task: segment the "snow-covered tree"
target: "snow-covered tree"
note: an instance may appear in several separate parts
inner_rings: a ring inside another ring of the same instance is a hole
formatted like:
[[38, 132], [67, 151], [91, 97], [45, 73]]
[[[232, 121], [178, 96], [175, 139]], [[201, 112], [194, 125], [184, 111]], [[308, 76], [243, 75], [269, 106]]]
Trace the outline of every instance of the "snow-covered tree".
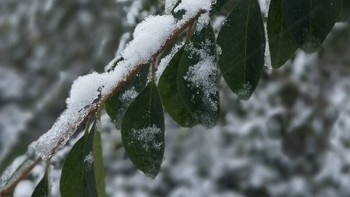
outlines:
[[[14, 4], [17, 12], [4, 14], [0, 27], [5, 28], [8, 23], [21, 30], [21, 22], [28, 23], [30, 42], [42, 39], [43, 35], [56, 35], [56, 31], [69, 27], [63, 35], [75, 35], [74, 39], [57, 52], [51, 54], [85, 51], [79, 44], [86, 42], [97, 50], [82, 56], [82, 60], [94, 55], [95, 64], [106, 61], [98, 58], [99, 53], [104, 53], [106, 42], [120, 40], [116, 54], [104, 69], [97, 69], [74, 80], [64, 110], [49, 130], [29, 145], [25, 155], [20, 156], [9, 166], [11, 151], [2, 154], [0, 188], [0, 196], [10, 195], [18, 183], [32, 173], [32, 179], [39, 181], [31, 196], [61, 195], [66, 196], [108, 196], [128, 193], [125, 188], [144, 185], [150, 196], [345, 196], [350, 194], [346, 186], [348, 162], [346, 156], [348, 139], [345, 129], [349, 128], [346, 113], [349, 100], [346, 95], [348, 85], [346, 52], [350, 49], [342, 44], [349, 40], [348, 13], [349, 3], [341, 0], [322, 1], [318, 0], [274, 0], [270, 2], [254, 0], [168, 0], [164, 1], [146, 0], [103, 2], [103, 9], [94, 1], [61, 2], [53, 0], [43, 4], [40, 0], [34, 1], [30, 14], [21, 10], [20, 3], [2, 2], [5, 11]], [[111, 5], [122, 7], [126, 14], [120, 22], [125, 32], [116, 39], [107, 24], [81, 34], [82, 29], [96, 25], [97, 17], [102, 21], [122, 16], [114, 12]], [[55, 101], [56, 86], [52, 86], [35, 109], [41, 116], [42, 103]], [[119, 190], [112, 187], [119, 180], [127, 181], [122, 172], [127, 171], [144, 182], [131, 181]], [[49, 53], [47, 45], [38, 45], [34, 51], [34, 57], [40, 58]], [[122, 145], [129, 160], [112, 152], [112, 145]], [[131, 162], [137, 169], [156, 180], [150, 181], [126, 164], [118, 167], [118, 163]], [[51, 34], [39, 30], [45, 21], [42, 15], [52, 17], [47, 29]], [[22, 120], [28, 122], [35, 113], [27, 113]], [[103, 40], [92, 41], [97, 33]], [[10, 131], [4, 131], [1, 135], [4, 140]], [[70, 7], [70, 11], [53, 11]], [[337, 51], [344, 53], [338, 58]], [[331, 65], [340, 67], [331, 70]], [[102, 43], [101, 48], [93, 44]]]

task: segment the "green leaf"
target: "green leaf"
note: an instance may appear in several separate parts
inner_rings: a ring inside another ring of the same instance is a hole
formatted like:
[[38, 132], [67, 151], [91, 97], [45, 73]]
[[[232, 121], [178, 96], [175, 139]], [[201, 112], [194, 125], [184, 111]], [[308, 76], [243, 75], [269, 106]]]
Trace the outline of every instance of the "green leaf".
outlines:
[[122, 124], [121, 134], [122, 136], [122, 141], [127, 154], [130, 159], [138, 169], [142, 171], [147, 175], [151, 177], [155, 177], [158, 174], [163, 157], [164, 151], [164, 131], [165, 131], [163, 110], [159, 94], [154, 82], [152, 80], [145, 88], [135, 99], [130, 105], [125, 114]]
[[283, 14], [288, 30], [294, 38], [296, 42], [301, 48], [307, 52], [315, 52], [319, 48], [334, 25], [340, 15], [341, 11], [342, 4], [342, 0], [282, 0], [282, 10]]
[[[48, 174], [48, 166], [47, 168], [44, 175], [34, 190], [31, 196], [34, 197], [48, 197], [50, 193], [49, 191]], [[49, 165], [48, 163], [47, 165]]]
[[190, 40], [185, 46], [183, 53], [180, 59], [176, 81], [177, 81], [178, 92], [182, 100], [197, 122], [207, 127], [212, 127], [216, 125], [219, 115], [219, 96], [217, 82], [216, 46], [215, 37], [213, 28], [209, 24], [201, 29], [200, 31], [195, 31]]
[[60, 182], [60, 191], [62, 196], [67, 197], [81, 197], [83, 196], [84, 186], [85, 182], [83, 177], [84, 169], [83, 163], [84, 159], [84, 153], [85, 137], [82, 137], [76, 142], [66, 157], [65, 160], [63, 164], [61, 177]]
[[184, 103], [181, 98], [177, 90], [177, 85], [176, 80], [179, 63], [183, 52], [183, 47], [177, 51], [170, 61], [169, 64], [163, 72], [159, 80], [158, 86], [163, 105], [166, 110], [169, 114], [180, 126], [185, 127], [193, 127], [196, 123], [195, 119], [194, 119]]
[[102, 150], [101, 133], [99, 129], [100, 127], [101, 129], [100, 122], [98, 121], [95, 123], [97, 124], [96, 128], [94, 132], [93, 147], [93, 160], [95, 177], [96, 185], [97, 192], [99, 197], [103, 197], [106, 196], [105, 189], [105, 176], [104, 167]]
[[259, 5], [258, 0], [240, 0], [235, 6], [222, 27], [218, 36], [218, 45], [221, 47], [222, 53], [219, 59], [219, 66], [226, 82], [233, 92], [237, 94], [240, 99], [248, 99], [256, 88], [257, 87], [264, 64], [265, 42], [265, 37], [264, 28]]
[[60, 185], [61, 196], [84, 196], [84, 197], [88, 196], [95, 197], [95, 196], [104, 197], [105, 195], [104, 176], [102, 156], [100, 134], [100, 132], [96, 131], [96, 127], [97, 121], [95, 121], [91, 128], [89, 133], [85, 133], [85, 135], [76, 142], [68, 154], [63, 164]]
[[349, 21], [350, 17], [350, 1], [348, 0], [343, 0], [343, 4], [341, 12], [340, 21]]
[[282, 13], [281, 8], [281, 4], [282, 0], [272, 0], [270, 4], [268, 16], [267, 27], [267, 31], [269, 39], [269, 43], [271, 62], [273, 68], [278, 68], [285, 64], [288, 59], [294, 54], [298, 47], [294, 39], [287, 29]]
[[147, 82], [147, 78], [150, 65], [146, 64], [142, 69], [132, 80], [127, 81], [123, 88], [117, 92], [106, 101], [105, 106], [107, 113], [113, 121], [117, 128], [119, 129], [121, 128], [122, 120], [127, 109], [130, 104], [133, 100], [138, 94], [145, 86]]
[[80, 162], [83, 167], [83, 176], [84, 186], [83, 190], [84, 192], [84, 196], [97, 196], [96, 182], [95, 178], [94, 165], [94, 157], [93, 150], [94, 138], [96, 126], [96, 122], [95, 121], [90, 130], [90, 131], [86, 137], [85, 138], [85, 142], [83, 156], [83, 160]]

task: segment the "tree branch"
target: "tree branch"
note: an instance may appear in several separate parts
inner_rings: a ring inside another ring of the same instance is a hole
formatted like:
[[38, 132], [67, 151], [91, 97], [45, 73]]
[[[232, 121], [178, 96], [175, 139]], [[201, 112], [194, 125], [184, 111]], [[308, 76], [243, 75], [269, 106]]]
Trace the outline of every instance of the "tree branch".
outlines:
[[[86, 112], [83, 117], [79, 117], [72, 122], [67, 122], [66, 125], [67, 126], [66, 130], [62, 132], [60, 138], [58, 142], [50, 151], [49, 157], [52, 157], [67, 139], [75, 132], [77, 127], [88, 117], [90, 117], [97, 113], [103, 107], [105, 102], [113, 95], [117, 92], [124, 86], [126, 82], [133, 78], [143, 67], [144, 64], [140, 64], [133, 67], [129, 72], [124, 74], [124, 80], [119, 81], [119, 83], [115, 84], [111, 91], [104, 94], [95, 99], [94, 102], [87, 106], [82, 109]], [[201, 15], [207, 11], [200, 9], [198, 13], [185, 21], [182, 21], [166, 40], [164, 44], [149, 58], [148, 63], [154, 60], [161, 54], [164, 49], [174, 42], [174, 41], [184, 30], [192, 25], [197, 19]], [[8, 185], [0, 190], [0, 197], [5, 196], [12, 191], [19, 182], [27, 177], [27, 176], [31, 171], [42, 159], [38, 154], [36, 157], [32, 164], [20, 170], [19, 175]]]

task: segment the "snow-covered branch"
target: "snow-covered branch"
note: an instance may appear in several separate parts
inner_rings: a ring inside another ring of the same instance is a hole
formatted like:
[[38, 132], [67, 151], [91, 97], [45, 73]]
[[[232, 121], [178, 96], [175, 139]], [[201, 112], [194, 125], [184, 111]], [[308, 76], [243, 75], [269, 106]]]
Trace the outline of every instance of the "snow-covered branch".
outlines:
[[[106, 100], [123, 86], [125, 82], [135, 75], [141, 69], [143, 65], [150, 62], [156, 58], [168, 44], [172, 42], [175, 38], [199, 17], [203, 13], [210, 10], [211, 6], [211, 0], [203, 0], [199, 1], [183, 0], [174, 11], [185, 10], [185, 13], [182, 19], [177, 21], [172, 15], [152, 16], [148, 17], [136, 27], [133, 35], [133, 39], [121, 54], [123, 58], [112, 71], [100, 74], [95, 72], [78, 78], [73, 84], [70, 93], [70, 97], [66, 100], [67, 104], [67, 108], [60, 116], [49, 131], [40, 137], [37, 141], [32, 143], [29, 148], [29, 152], [35, 154], [45, 160], [49, 158], [62, 146], [63, 146], [76, 130], [79, 125], [90, 115], [93, 115], [103, 105]], [[114, 64], [116, 60], [112, 60], [110, 64]]]

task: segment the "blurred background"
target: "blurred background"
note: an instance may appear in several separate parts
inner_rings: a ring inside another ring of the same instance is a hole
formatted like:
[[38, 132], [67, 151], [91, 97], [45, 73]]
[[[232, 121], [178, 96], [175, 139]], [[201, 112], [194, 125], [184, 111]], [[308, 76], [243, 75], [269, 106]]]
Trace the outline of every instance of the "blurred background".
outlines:
[[[156, 196], [185, 197], [325, 197], [350, 197], [350, 28], [348, 23], [342, 22], [336, 24], [318, 54], [307, 54], [298, 50], [292, 60], [279, 70], [271, 70], [267, 62], [261, 81], [253, 96], [247, 101], [241, 101], [221, 82], [221, 116], [219, 124], [211, 130], [199, 126], [191, 129], [180, 128], [166, 115], [166, 143], [165, 156], [160, 173], [153, 181], [135, 168], [128, 159], [122, 146], [119, 132], [110, 121], [107, 115], [102, 115], [103, 138], [106, 173], [107, 196], [130, 197]], [[59, 115], [65, 108], [65, 102], [72, 82], [79, 76], [94, 71], [102, 72], [106, 64], [115, 57], [131, 37], [132, 29], [146, 16], [152, 14], [162, 14], [164, 9], [164, 0], [25, 0], [0, 0], [0, 175], [14, 159], [24, 153], [28, 145], [49, 129]], [[21, 182], [15, 191], [15, 197], [27, 197], [43, 174], [44, 166], [40, 165], [34, 169], [29, 179]], [[54, 157], [51, 167], [52, 195], [59, 196], [58, 185], [62, 160], [70, 144]], [[268, 6], [268, 2], [260, 0], [263, 12]]]

